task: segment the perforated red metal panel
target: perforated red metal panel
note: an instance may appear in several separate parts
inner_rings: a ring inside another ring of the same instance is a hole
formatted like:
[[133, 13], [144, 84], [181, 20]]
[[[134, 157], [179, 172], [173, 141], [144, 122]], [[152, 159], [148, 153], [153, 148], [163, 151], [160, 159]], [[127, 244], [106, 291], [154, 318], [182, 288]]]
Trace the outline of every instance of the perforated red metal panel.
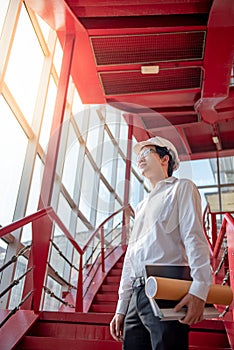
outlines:
[[143, 75], [140, 71], [132, 71], [110, 72], [106, 72], [100, 73], [100, 77], [103, 87], [104, 91], [106, 95], [113, 95], [135, 93], [142, 93], [158, 91], [165, 91], [182, 89], [199, 88], [201, 84], [201, 77], [202, 73], [200, 67], [189, 67], [191, 68], [168, 69], [164, 69], [160, 70], [158, 74]]
[[102, 65], [125, 64], [136, 63], [165, 62], [181, 60], [198, 60], [203, 58], [204, 45], [205, 41], [205, 31], [192, 31], [190, 32], [158, 33], [156, 34], [106, 36], [91, 37], [91, 41], [97, 65]]

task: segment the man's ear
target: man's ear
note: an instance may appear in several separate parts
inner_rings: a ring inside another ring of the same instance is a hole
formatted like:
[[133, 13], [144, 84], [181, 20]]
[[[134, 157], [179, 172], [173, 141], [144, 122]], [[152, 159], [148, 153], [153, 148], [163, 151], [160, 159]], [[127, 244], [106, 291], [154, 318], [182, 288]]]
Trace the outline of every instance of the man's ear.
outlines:
[[168, 155], [165, 155], [165, 157], [164, 155], [162, 159], [161, 157], [161, 161], [162, 165], [165, 165], [163, 166], [168, 165], [169, 159], [170, 159]]

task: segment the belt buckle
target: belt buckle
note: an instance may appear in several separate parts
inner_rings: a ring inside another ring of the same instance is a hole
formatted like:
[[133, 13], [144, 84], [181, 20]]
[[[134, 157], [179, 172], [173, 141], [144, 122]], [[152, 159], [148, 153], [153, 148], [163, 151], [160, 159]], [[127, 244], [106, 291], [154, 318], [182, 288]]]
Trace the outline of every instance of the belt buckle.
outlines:
[[140, 277], [136, 279], [134, 283], [135, 288], [136, 287], [139, 287], [144, 285], [144, 277]]

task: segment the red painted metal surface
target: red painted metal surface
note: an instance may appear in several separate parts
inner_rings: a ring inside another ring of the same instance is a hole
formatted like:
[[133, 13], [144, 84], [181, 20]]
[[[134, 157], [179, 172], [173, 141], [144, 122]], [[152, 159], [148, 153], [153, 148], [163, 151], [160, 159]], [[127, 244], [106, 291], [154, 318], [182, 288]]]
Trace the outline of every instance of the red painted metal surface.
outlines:
[[[233, 291], [234, 291], [234, 218], [229, 214], [227, 214], [225, 215], [226, 225], [227, 238], [228, 252], [229, 267], [230, 275], [230, 284]], [[234, 318], [234, 306], [232, 311], [233, 313], [233, 320]], [[234, 344], [234, 339], [232, 339], [232, 344]]]
[[38, 318], [38, 314], [37, 316], [33, 311], [27, 310], [20, 310], [8, 320], [8, 322], [0, 328], [0, 346], [1, 350], [9, 350], [14, 348], [14, 347], [21, 339], [35, 322]]
[[[158, 113], [170, 124], [176, 138], [170, 137], [177, 147], [182, 160], [216, 157], [217, 153], [221, 156], [233, 155], [234, 151], [234, 117], [233, 98], [234, 88], [229, 86], [234, 54], [234, 26], [234, 6], [232, 0], [211, 0], [167, 1], [151, 0], [146, 2], [136, 1], [114, 1], [111, 5], [105, 0], [97, 3], [93, 0], [78, 2], [71, 0], [64, 1], [60, 0], [46, 1], [27, 0], [26, 2], [52, 26], [57, 29], [60, 40], [64, 41], [66, 31], [76, 36], [74, 52], [76, 58], [73, 62], [71, 72], [83, 103], [102, 103], [119, 104], [119, 108], [142, 119], [142, 127], [132, 129], [137, 140], [142, 140], [154, 135], [168, 136], [168, 127], [159, 123]], [[184, 69], [198, 69], [202, 72], [199, 77], [201, 83], [185, 87], [183, 78], [179, 73]], [[159, 75], [141, 75], [141, 65], [159, 65]], [[205, 40], [197, 43], [189, 38], [202, 32], [205, 32]], [[164, 72], [175, 74], [175, 79], [168, 77], [161, 81]], [[176, 37], [178, 41], [173, 40], [165, 44], [163, 40], [167, 37]], [[213, 144], [212, 136], [219, 136], [219, 144]], [[157, 51], [151, 41], [157, 38]], [[160, 54], [159, 60], [153, 56]], [[192, 56], [182, 57], [185, 53]], [[146, 114], [141, 116], [143, 108]], [[201, 55], [195, 54], [199, 49]]]
[[[99, 225], [88, 240], [83, 249], [79, 246], [52, 208], [43, 209], [22, 219], [10, 224], [4, 228], [0, 229], [0, 237], [26, 225], [24, 224], [32, 223], [32, 246], [29, 261], [29, 266], [33, 266], [34, 271], [26, 276], [23, 293], [24, 297], [29, 291], [34, 290], [33, 296], [24, 307], [32, 308], [37, 313], [39, 312], [40, 308], [43, 286], [46, 274], [47, 265], [50, 240], [52, 233], [53, 223], [55, 222], [66, 236], [80, 256], [79, 275], [78, 274], [76, 301], [76, 311], [83, 311], [83, 293], [84, 289], [83, 282], [83, 256], [89, 245], [103, 227], [107, 221], [112, 219], [116, 215], [122, 212], [126, 212], [126, 216], [131, 215], [133, 209], [128, 205], [113, 213]], [[95, 276], [92, 286], [96, 285], [93, 291], [97, 291], [106, 275], [104, 271], [108, 271], [114, 265], [105, 259], [104, 244], [104, 240], [102, 237], [102, 248], [101, 269], [97, 266], [98, 271], [94, 270]], [[92, 281], [92, 273], [87, 280], [87, 288]], [[112, 248], [108, 253], [109, 254], [112, 252], [112, 258], [116, 257], [116, 255], [111, 251], [116, 249]], [[91, 287], [91, 297], [93, 298], [94, 295]], [[125, 248], [121, 248], [121, 256], [123, 253]], [[90, 298], [87, 295], [86, 300]], [[120, 258], [119, 254], [116, 258]], [[86, 303], [90, 303], [89, 299]]]

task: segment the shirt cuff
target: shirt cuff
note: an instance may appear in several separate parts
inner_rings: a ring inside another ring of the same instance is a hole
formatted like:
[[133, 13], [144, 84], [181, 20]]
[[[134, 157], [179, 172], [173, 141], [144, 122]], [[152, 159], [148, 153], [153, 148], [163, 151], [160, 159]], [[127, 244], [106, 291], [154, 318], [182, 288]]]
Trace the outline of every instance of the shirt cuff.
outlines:
[[203, 282], [195, 281], [193, 281], [189, 290], [189, 294], [191, 294], [201, 299], [206, 302], [207, 297], [209, 292], [210, 286]]
[[117, 305], [116, 309], [116, 313], [123, 314], [125, 315], [126, 314], [129, 302], [129, 300], [120, 299], [120, 301], [119, 299]]

